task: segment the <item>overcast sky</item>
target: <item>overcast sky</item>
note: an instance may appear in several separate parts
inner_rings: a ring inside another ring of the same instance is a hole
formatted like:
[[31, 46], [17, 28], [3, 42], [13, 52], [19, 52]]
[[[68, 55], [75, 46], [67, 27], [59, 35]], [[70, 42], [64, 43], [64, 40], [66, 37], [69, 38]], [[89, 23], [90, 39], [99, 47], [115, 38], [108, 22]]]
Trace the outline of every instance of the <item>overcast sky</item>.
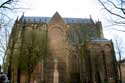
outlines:
[[[29, 16], [29, 15], [32, 16], [32, 15], [35, 16], [33, 15], [40, 16], [51, 16], [57, 11], [62, 15], [60, 16], [67, 17], [89, 17], [89, 15], [92, 15], [94, 17], [98, 17], [99, 13], [97, 6], [97, 1], [95, 0], [30, 0], [30, 2], [28, 4], [30, 7], [32, 9], [24, 13]], [[28, 3], [29, 0], [27, 0]]]

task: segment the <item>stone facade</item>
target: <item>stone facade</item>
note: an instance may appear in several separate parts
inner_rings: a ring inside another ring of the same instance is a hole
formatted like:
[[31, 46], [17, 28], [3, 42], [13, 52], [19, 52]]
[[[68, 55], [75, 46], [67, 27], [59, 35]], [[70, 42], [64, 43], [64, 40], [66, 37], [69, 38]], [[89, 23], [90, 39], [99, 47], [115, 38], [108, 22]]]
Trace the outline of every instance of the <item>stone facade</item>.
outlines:
[[107, 81], [110, 83], [117, 83], [118, 81], [118, 77], [117, 64], [113, 50], [113, 45], [111, 41], [104, 39], [93, 39], [95, 40], [87, 41], [86, 41], [85, 45], [84, 49], [85, 47], [85, 52], [86, 54], [84, 60], [85, 58], [85, 65], [86, 69], [85, 70], [85, 75], [88, 77], [82, 77], [87, 80], [87, 83], [89, 80], [89, 83], [91, 82], [92, 83], [96, 82], [100, 83], [103, 82], [105, 83]]
[[[12, 51], [13, 51], [13, 56], [10, 58], [13, 59], [17, 56], [19, 55], [18, 51], [21, 46], [23, 47], [21, 44], [21, 40], [23, 36], [28, 42], [33, 41], [29, 38], [31, 37], [35, 39], [33, 40], [39, 40], [34, 44], [39, 44], [43, 41], [40, 40], [42, 35], [46, 38], [47, 45], [46, 45], [45, 49], [48, 48], [47, 50], [43, 50], [46, 52], [46, 56], [45, 56], [38, 60], [37, 64], [31, 76], [31, 82], [35, 81], [38, 83], [52, 83], [56, 82], [61, 83], [95, 83], [100, 81], [102, 82], [109, 81], [110, 78], [114, 83], [117, 81], [117, 70], [115, 70], [116, 63], [113, 48], [111, 41], [105, 40], [103, 37], [101, 22], [99, 21], [95, 23], [92, 19], [92, 18], [88, 19], [78, 18], [63, 18], [56, 12], [52, 18], [48, 17], [28, 17], [22, 16], [19, 20], [17, 19], [14, 25], [11, 35], [9, 44], [12, 49], [13, 46], [14, 50], [11, 50], [8, 47], [8, 56], [11, 55]], [[16, 82], [17, 77], [17, 73], [14, 72], [17, 71], [17, 67], [13, 61], [12, 64], [11, 72], [12, 79], [12, 83]], [[21, 83], [25, 83], [26, 79], [26, 75], [27, 77], [25, 70], [21, 75]], [[17, 38], [14, 47], [12, 44], [12, 40], [14, 40], [14, 38]], [[36, 35], [34, 38], [31, 33], [33, 30]], [[26, 52], [22, 55], [27, 56], [29, 56], [25, 54], [28, 52]], [[24, 29], [25, 29], [25, 33], [22, 33]], [[24, 44], [24, 50], [26, 46]], [[105, 61], [104, 59], [103, 55], [104, 57], [105, 55]], [[55, 65], [55, 60], [57, 61]], [[55, 70], [55, 66], [56, 64], [56, 68]], [[40, 52], [39, 51], [38, 56]], [[95, 40], [98, 39], [97, 41]], [[56, 72], [58, 73], [53, 73]], [[116, 77], [113, 76], [115, 75]], [[57, 78], [59, 79], [54, 79]]]
[[[124, 59], [120, 61], [119, 62], [121, 69], [122, 79], [123, 83], [125, 82], [125, 59]], [[120, 75], [120, 71], [119, 71], [119, 75]], [[119, 70], [119, 67], [118, 69]], [[119, 76], [119, 77], [120, 77], [121, 76]]]
[[122, 77], [122, 81], [125, 82], [125, 63], [124, 61], [121, 65]]

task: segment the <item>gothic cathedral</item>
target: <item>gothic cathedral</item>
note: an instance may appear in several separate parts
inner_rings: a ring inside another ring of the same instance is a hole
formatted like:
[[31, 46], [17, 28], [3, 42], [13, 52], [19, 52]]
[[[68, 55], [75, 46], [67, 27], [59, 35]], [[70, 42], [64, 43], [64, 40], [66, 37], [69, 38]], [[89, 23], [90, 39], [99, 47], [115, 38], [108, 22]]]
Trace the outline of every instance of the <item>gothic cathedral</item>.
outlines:
[[5, 67], [6, 73], [9, 69], [12, 72], [10, 73], [11, 79], [11, 83], [29, 83], [27, 82], [34, 83], [107, 83], [105, 82], [113, 83], [117, 83], [118, 79], [118, 75], [117, 64], [115, 56], [114, 48], [111, 40], [109, 40], [105, 39], [103, 35], [102, 26], [100, 21], [96, 22], [93, 21], [91, 17], [89, 18], [64, 18], [60, 16], [58, 12], [57, 12], [51, 17], [31, 17], [23, 16], [19, 19], [16, 20], [12, 30], [8, 45], [6, 63], [5, 62], [6, 69]]

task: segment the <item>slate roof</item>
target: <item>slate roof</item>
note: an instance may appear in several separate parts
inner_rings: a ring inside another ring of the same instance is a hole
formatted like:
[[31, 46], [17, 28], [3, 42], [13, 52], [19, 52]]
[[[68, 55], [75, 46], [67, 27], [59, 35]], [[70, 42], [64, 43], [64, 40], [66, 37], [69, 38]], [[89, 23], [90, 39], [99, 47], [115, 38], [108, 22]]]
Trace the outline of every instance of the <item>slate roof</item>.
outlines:
[[108, 40], [104, 38], [95, 38], [90, 40], [93, 42], [111, 42], [111, 40]]
[[[50, 21], [51, 17], [33, 17], [25, 16], [19, 20], [22, 22], [31, 23], [48, 23]], [[64, 22], [68, 24], [69, 23], [77, 23], [88, 24], [92, 24], [94, 22], [90, 19], [86, 18], [61, 18], [65, 21]]]

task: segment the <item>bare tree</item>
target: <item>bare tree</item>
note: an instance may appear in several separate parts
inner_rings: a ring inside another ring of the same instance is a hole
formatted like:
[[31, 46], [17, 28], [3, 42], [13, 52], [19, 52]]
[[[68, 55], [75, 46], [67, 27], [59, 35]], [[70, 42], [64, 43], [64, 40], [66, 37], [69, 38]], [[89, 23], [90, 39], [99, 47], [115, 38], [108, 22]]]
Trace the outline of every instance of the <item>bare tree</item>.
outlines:
[[17, 2], [17, 0], [4, 0], [6, 1], [2, 1], [4, 2], [0, 4], [0, 8], [7, 9], [11, 9], [10, 6], [12, 4], [15, 2]]
[[[124, 26], [125, 24], [125, 0], [98, 0], [100, 4], [101, 4], [104, 9], [105, 10], [109, 13], [111, 18], [110, 18], [112, 22], [112, 25], [120, 25]], [[119, 62], [120, 61], [121, 61], [123, 56], [122, 54], [124, 46], [123, 48], [123, 45], [122, 40], [117, 36], [115, 36], [114, 41], [114, 43], [116, 51], [116, 55], [118, 55]], [[121, 82], [122, 80], [121, 65], [120, 63], [119, 63], [118, 64], [120, 79]], [[125, 30], [121, 30], [117, 28], [113, 28], [113, 29], [118, 31], [125, 32]]]
[[[2, 26], [1, 25], [5, 23], [3, 22], [6, 22], [9, 18], [10, 20], [10, 13], [14, 10], [21, 8], [17, 6], [19, 4], [17, 4], [19, 0], [1, 0], [0, 7], [0, 20], [1, 18], [0, 23], [0, 29]], [[9, 16], [8, 14], [9, 12]], [[12, 19], [11, 18], [11, 20], [12, 20]], [[1, 23], [1, 21], [2, 21], [2, 22]]]
[[[19, 4], [19, 0], [1, 0], [0, 3], [0, 52], [1, 54], [0, 59], [1, 57], [3, 61], [2, 62], [3, 64], [6, 53], [6, 50], [8, 42], [9, 35], [12, 28], [11, 28], [13, 24], [14, 20], [14, 18], [11, 18], [15, 15], [13, 11], [13, 10], [16, 11], [17, 9], [21, 9], [21, 6], [20, 8], [18, 2]], [[12, 14], [14, 15], [11, 15]]]
[[[0, 47], [0, 52], [2, 60], [2, 63], [4, 63], [5, 57], [6, 57], [6, 53], [4, 52], [6, 52], [6, 49], [8, 45], [9, 32], [6, 28], [3, 28], [2, 33], [1, 35], [0, 33], [0, 45], [1, 49]], [[4, 56], [1, 54], [5, 54]]]
[[1, 65], [2, 63], [3, 65], [6, 55], [6, 49], [8, 45], [8, 41], [10, 34], [11, 29], [10, 31], [11, 28], [8, 27], [13, 27], [11, 25], [12, 21], [9, 21], [12, 19], [7, 19], [5, 20], [4, 16], [0, 16], [0, 52], [1, 56], [0, 57], [2, 61]]
[[124, 48], [122, 42], [123, 44], [123, 40], [117, 35], [115, 35], [114, 39], [114, 43], [116, 51], [116, 55], [118, 55], [118, 65], [119, 71], [120, 80], [122, 83], [122, 76], [121, 67], [121, 63], [119, 63], [120, 62], [123, 60], [122, 56], [123, 58], [123, 53], [124, 49], [122, 48]]
[[114, 23], [121, 24], [125, 24], [125, 20], [124, 22], [125, 16], [125, 0], [98, 0], [99, 2], [103, 7], [106, 11], [116, 18], [114, 21], [112, 17], [112, 19]]
[[9, 43], [6, 49], [8, 50], [6, 50], [7, 52], [6, 63], [8, 63], [7, 74], [8, 78], [10, 81], [11, 83], [12, 79], [11, 80], [12, 73], [12, 66], [13, 60], [12, 60], [14, 56], [12, 55], [14, 55], [15, 47], [15, 46], [17, 42], [16, 41], [18, 38], [18, 28], [16, 26], [18, 25], [14, 25], [14, 27], [10, 36]]
[[37, 65], [41, 60], [42, 59], [48, 54], [46, 54], [47, 52], [47, 29], [44, 30], [44, 28], [41, 30], [35, 28], [34, 30], [34, 26], [33, 28], [32, 26], [33, 30], [31, 31], [26, 30], [24, 33], [24, 38], [23, 42], [22, 53], [21, 51], [22, 55], [21, 58], [23, 58], [23, 63], [21, 62], [19, 63], [23, 64], [24, 62], [25, 66], [25, 70], [27, 74], [27, 83], [30, 83], [31, 79], [32, 72], [33, 72]]
[[[107, 10], [106, 18], [107, 16], [107, 21], [111, 22], [110, 23], [107, 27], [118, 26], [116, 27], [121, 27], [125, 26], [125, 0], [98, 0], [101, 5], [106, 12]], [[114, 30], [122, 32], [125, 32], [125, 29], [115, 28], [111, 28]]]

